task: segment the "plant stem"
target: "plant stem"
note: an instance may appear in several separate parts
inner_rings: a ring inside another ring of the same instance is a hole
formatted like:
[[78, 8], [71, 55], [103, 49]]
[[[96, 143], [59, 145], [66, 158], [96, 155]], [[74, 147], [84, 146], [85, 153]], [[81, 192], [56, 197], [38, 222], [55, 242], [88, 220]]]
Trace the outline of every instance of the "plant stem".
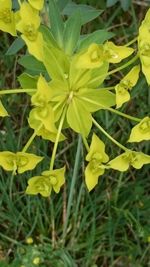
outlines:
[[0, 95], [10, 94], [23, 93], [31, 93], [36, 91], [38, 89], [7, 89], [9, 90], [5, 89], [7, 90], [0, 90]]
[[112, 112], [116, 114], [131, 120], [138, 122], [142, 121], [141, 120], [140, 118], [137, 118], [129, 115], [121, 112], [117, 110], [112, 108], [108, 108], [106, 107], [107, 110]]
[[29, 147], [36, 136], [38, 132], [41, 128], [43, 124], [39, 124], [41, 125], [35, 130], [31, 136], [22, 150], [22, 152], [24, 152], [25, 153]]
[[55, 158], [58, 145], [61, 132], [65, 117], [67, 108], [67, 106], [66, 106], [63, 111], [61, 119], [59, 125], [57, 134], [53, 150], [51, 159], [50, 164], [50, 170], [53, 170]]
[[68, 201], [67, 207], [66, 218], [63, 230], [63, 243], [65, 243], [65, 240], [67, 228], [70, 214], [71, 208], [73, 197], [73, 193], [75, 185], [76, 180], [78, 176], [78, 172], [80, 164], [81, 149], [82, 139], [80, 135], [79, 134], [78, 141], [77, 150], [76, 154], [74, 167], [72, 180], [71, 183], [70, 191]]
[[128, 42], [125, 46], [129, 46], [135, 42], [137, 41], [138, 37], [135, 37], [135, 38]]
[[92, 120], [94, 124], [100, 131], [104, 133], [105, 137], [106, 135], [107, 137], [108, 138], [119, 147], [126, 152], [128, 149], [117, 141], [106, 132], [97, 122], [93, 117]]
[[90, 148], [88, 144], [87, 140], [83, 135], [82, 138], [84, 144], [87, 151], [88, 152], [89, 152]]
[[110, 75], [116, 72], [118, 72], [123, 69], [129, 66], [137, 60], [139, 56], [137, 53], [133, 58], [121, 66], [115, 69], [108, 72], [107, 75]]

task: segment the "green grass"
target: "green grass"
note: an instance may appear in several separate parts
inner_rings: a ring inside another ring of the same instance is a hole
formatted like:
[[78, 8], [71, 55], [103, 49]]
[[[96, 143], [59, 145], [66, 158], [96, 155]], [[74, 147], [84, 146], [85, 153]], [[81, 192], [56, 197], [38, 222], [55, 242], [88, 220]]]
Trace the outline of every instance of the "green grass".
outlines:
[[[59, 195], [54, 195], [45, 199], [39, 196], [26, 196], [24, 192], [29, 178], [47, 168], [52, 149], [48, 142], [37, 139], [33, 142], [32, 150], [45, 157], [45, 161], [32, 172], [28, 172], [14, 177], [0, 169], [0, 259], [5, 259], [0, 263], [0, 267], [22, 267], [34, 267], [33, 260], [36, 256], [41, 258], [40, 267], [146, 267], [150, 266], [150, 243], [148, 239], [150, 235], [150, 179], [150, 175], [148, 165], [137, 171], [131, 168], [127, 173], [121, 173], [111, 170], [100, 178], [98, 186], [89, 194], [84, 184], [84, 165], [85, 151], [80, 139], [76, 134], [69, 132], [65, 145], [61, 145], [57, 155], [57, 168], [66, 164], [67, 168], [67, 182]], [[20, 96], [8, 96], [3, 99], [13, 117], [0, 120], [0, 150], [10, 150], [15, 151], [20, 149], [31, 134], [27, 126], [28, 107], [27, 109], [28, 98]], [[137, 5], [133, 5], [131, 9], [125, 14], [120, 8], [113, 7], [105, 10], [102, 18], [88, 25], [88, 29], [82, 29], [89, 32], [94, 28], [111, 27], [119, 38], [119, 43], [131, 40], [137, 31]], [[100, 111], [95, 116], [114, 138], [125, 144], [131, 128], [135, 124], [112, 113]], [[133, 100], [124, 106], [123, 111], [139, 117], [144, 117], [150, 104], [150, 95], [144, 78], [142, 76], [133, 92]], [[16, 87], [16, 80], [14, 64], [16, 58], [3, 56], [11, 42], [5, 34], [1, 34], [0, 53], [1, 64], [0, 83], [0, 88]], [[117, 147], [100, 134], [101, 139], [106, 142], [106, 149], [113, 158], [119, 152]], [[149, 148], [145, 141], [133, 147], [149, 154]], [[34, 245], [27, 245], [25, 241], [31, 235], [34, 240]], [[117, 74], [114, 78], [113, 82], [117, 81], [121, 75]], [[130, 27], [123, 24], [125, 16]], [[17, 73], [21, 72], [21, 68], [17, 66]], [[88, 1], [89, 5], [96, 2]]]

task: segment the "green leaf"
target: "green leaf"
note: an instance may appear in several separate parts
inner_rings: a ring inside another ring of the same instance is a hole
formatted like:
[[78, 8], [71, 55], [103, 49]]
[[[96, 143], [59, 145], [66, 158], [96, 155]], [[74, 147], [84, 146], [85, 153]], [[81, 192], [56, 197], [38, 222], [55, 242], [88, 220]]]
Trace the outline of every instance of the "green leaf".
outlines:
[[41, 25], [40, 28], [41, 29], [39, 29], [43, 36], [44, 40], [47, 44], [48, 46], [52, 46], [58, 48], [59, 48], [59, 47], [51, 31], [47, 26], [43, 25]]
[[109, 67], [109, 65], [106, 61], [102, 66], [96, 69], [91, 70], [91, 77], [88, 83], [87, 82], [87, 87], [94, 88], [96, 88], [100, 86], [103, 82], [107, 76], [108, 71]]
[[33, 57], [34, 56], [28, 55], [26, 55], [22, 57], [18, 60], [18, 63], [24, 67], [25, 68], [29, 70], [31, 70], [35, 71], [39, 73], [42, 73], [40, 72], [45, 73], [46, 71], [46, 70], [43, 64]]
[[64, 9], [67, 4], [68, 4], [69, 0], [57, 0], [57, 4], [61, 12], [63, 9]]
[[78, 50], [82, 50], [86, 48], [91, 44], [94, 43], [101, 44], [105, 42], [107, 40], [113, 37], [114, 35], [114, 33], [109, 32], [106, 30], [98, 30], [88, 35], [82, 36], [84, 37], [80, 40]]
[[22, 39], [23, 38], [18, 37], [18, 38], [14, 40], [14, 41], [9, 48], [6, 53], [7, 57], [9, 55], [15, 55], [18, 51], [24, 47], [25, 43]]
[[76, 47], [80, 36], [81, 26], [81, 15], [79, 11], [76, 11], [69, 17], [65, 25], [64, 36], [63, 35], [64, 44], [64, 48], [65, 52], [69, 55], [72, 55]]
[[96, 110], [102, 109], [106, 107], [110, 107], [114, 105], [115, 105], [115, 94], [112, 93], [103, 89], [93, 89], [85, 88], [81, 90], [80, 91], [79, 96], [82, 100], [84, 104], [84, 105], [88, 111], [93, 112], [98, 111]]
[[49, 0], [49, 16], [51, 28], [51, 30], [53, 34], [53, 35], [58, 43], [60, 47], [62, 47], [63, 41], [63, 34], [64, 26], [62, 18], [58, 7], [54, 0]]
[[125, 11], [127, 11], [129, 8], [131, 4], [131, 0], [120, 0], [122, 9]]
[[67, 120], [69, 125], [72, 129], [78, 133], [80, 133], [84, 136], [87, 137], [92, 126], [92, 117], [90, 113], [86, 110], [84, 104], [81, 100], [77, 98], [73, 98], [71, 103], [69, 105], [67, 113]]
[[[117, 0], [107, 0], [107, 5], [106, 3], [107, 7], [110, 7], [114, 5], [119, 1]], [[127, 0], [123, 0], [125, 1]]]
[[25, 73], [25, 72], [21, 74], [18, 78], [18, 80], [22, 88], [26, 89], [27, 88], [37, 88], [37, 86], [38, 76], [32, 76], [27, 73]]
[[101, 10], [99, 10], [87, 5], [79, 5], [75, 3], [71, 2], [72, 3], [68, 3], [68, 4], [64, 9], [63, 11], [63, 15], [65, 15], [69, 16], [73, 13], [78, 10], [82, 15], [81, 20], [81, 24], [83, 25], [90, 21], [91, 21], [100, 15], [103, 11]]

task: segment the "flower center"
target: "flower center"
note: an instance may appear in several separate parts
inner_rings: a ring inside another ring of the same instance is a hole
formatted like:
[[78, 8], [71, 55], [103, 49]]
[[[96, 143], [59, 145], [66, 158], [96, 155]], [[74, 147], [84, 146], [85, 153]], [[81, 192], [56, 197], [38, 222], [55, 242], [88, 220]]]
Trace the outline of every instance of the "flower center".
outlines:
[[50, 176], [50, 181], [51, 185], [55, 186], [57, 183], [58, 182], [56, 177], [54, 176]]
[[3, 20], [4, 22], [4, 23], [8, 24], [6, 23], [11, 23], [12, 19], [11, 18], [11, 10], [7, 8], [5, 8], [1, 10], [0, 13], [0, 20]]
[[31, 41], [35, 41], [37, 37], [37, 30], [34, 25], [33, 23], [29, 24], [26, 24], [24, 28], [24, 35]]
[[139, 125], [139, 128], [142, 133], [146, 133], [150, 132], [150, 118], [146, 118], [148, 119], [144, 121]]

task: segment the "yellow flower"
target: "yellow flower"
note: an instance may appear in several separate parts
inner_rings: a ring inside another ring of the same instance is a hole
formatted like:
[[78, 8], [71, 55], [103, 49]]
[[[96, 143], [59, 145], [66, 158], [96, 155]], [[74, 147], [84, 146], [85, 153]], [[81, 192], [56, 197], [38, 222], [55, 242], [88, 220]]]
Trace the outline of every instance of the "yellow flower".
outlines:
[[150, 34], [149, 30], [150, 20], [150, 9], [149, 9], [139, 29], [138, 44], [139, 54], [142, 66], [142, 71], [145, 76], [146, 79], [148, 84], [150, 84]]
[[28, 48], [30, 54], [31, 54], [37, 58], [38, 60], [42, 60], [43, 58], [43, 38], [42, 34], [38, 31], [40, 24], [40, 19], [39, 12], [31, 7], [27, 2], [23, 2], [20, 7], [20, 10], [18, 15], [17, 16], [17, 25], [16, 25], [18, 32], [19, 30], [22, 34], [21, 36], [22, 38], [25, 42]]
[[9, 116], [1, 101], [0, 102], [0, 117], [2, 117]]
[[104, 62], [114, 63], [118, 63], [123, 59], [131, 55], [134, 51], [133, 49], [125, 46], [117, 46], [112, 42], [107, 42], [103, 45], [99, 45], [94, 43], [90, 45], [87, 51], [78, 55], [76, 65], [76, 67], [82, 69], [82, 68], [89, 69], [98, 68], [102, 66]]
[[33, 154], [29, 153], [19, 152], [15, 153], [8, 151], [2, 151], [4, 152], [0, 152], [0, 166], [2, 166], [5, 170], [9, 171], [13, 171], [15, 175], [16, 171], [19, 173], [22, 173], [26, 171], [34, 169], [37, 164], [43, 159], [43, 157], [37, 156]]
[[41, 176], [37, 176], [30, 178], [28, 182], [28, 186], [26, 190], [26, 194], [36, 195], [36, 194], [40, 193], [43, 197], [47, 197], [50, 196], [52, 189], [57, 193], [59, 193], [60, 189], [60, 188], [65, 182], [65, 176], [64, 178], [65, 171], [65, 167], [62, 167], [64, 168], [53, 170], [49, 170], [42, 172], [42, 174]]
[[7, 32], [14, 36], [16, 36], [15, 20], [14, 13], [12, 10], [12, 1], [10, 0], [0, 0], [0, 30], [5, 31], [3, 32]]
[[41, 258], [37, 257], [35, 258], [34, 258], [32, 262], [33, 262], [34, 265], [39, 265], [40, 263], [40, 259]]
[[104, 46], [93, 43], [94, 44], [91, 44], [86, 52], [81, 54], [78, 58], [77, 60], [76, 67], [81, 69], [84, 68], [88, 69], [99, 68], [103, 63], [103, 47]]
[[132, 129], [128, 142], [139, 142], [145, 140], [150, 140], [150, 116], [149, 118], [148, 116], [143, 119], [142, 119], [140, 123], [139, 123], [134, 127]]
[[121, 107], [123, 103], [124, 103], [130, 100], [130, 95], [128, 91], [131, 91], [133, 87], [134, 87], [138, 80], [139, 76], [140, 67], [139, 65], [134, 67], [130, 70], [130, 71], [120, 82], [120, 83], [115, 86], [116, 96], [116, 104], [117, 108]]
[[108, 166], [113, 169], [118, 170], [122, 172], [126, 171], [129, 167], [130, 165], [137, 169], [139, 169], [145, 164], [149, 164], [150, 162], [150, 156], [145, 154], [141, 152], [138, 152], [129, 150], [125, 152], [112, 160], [108, 163]]
[[118, 46], [116, 45], [112, 42], [106, 42], [104, 45], [104, 56], [105, 60], [109, 62], [110, 63], [118, 63], [123, 59], [131, 55], [134, 51], [135, 50], [129, 47], [123, 46]]
[[32, 7], [38, 10], [41, 10], [42, 9], [44, 4], [44, 0], [28, 0], [28, 1]]
[[89, 152], [86, 157], [86, 160], [89, 161], [89, 162], [85, 170], [85, 180], [88, 190], [90, 191], [97, 185], [99, 176], [103, 174], [105, 170], [105, 165], [102, 163], [106, 163], [109, 159], [108, 155], [105, 152], [105, 146], [103, 142], [95, 135], [97, 134], [93, 134]]
[[28, 244], [32, 244], [33, 242], [33, 238], [32, 237], [28, 237], [26, 240], [27, 245]]

